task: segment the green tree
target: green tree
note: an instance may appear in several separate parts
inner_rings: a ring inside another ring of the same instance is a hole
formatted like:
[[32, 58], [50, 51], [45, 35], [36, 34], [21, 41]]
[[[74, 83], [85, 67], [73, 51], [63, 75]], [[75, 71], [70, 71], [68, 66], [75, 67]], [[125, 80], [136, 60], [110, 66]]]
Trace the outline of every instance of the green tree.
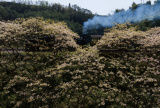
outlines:
[[146, 2], [146, 4], [151, 5], [151, 1], [150, 0]]
[[121, 12], [126, 10], [123, 9], [116, 9], [114, 13], [116, 13]]
[[130, 9], [134, 10], [138, 8], [138, 6], [134, 1], [132, 4], [132, 8], [131, 6]]
[[0, 5], [0, 20], [2, 20], [6, 19], [8, 15], [4, 7]]

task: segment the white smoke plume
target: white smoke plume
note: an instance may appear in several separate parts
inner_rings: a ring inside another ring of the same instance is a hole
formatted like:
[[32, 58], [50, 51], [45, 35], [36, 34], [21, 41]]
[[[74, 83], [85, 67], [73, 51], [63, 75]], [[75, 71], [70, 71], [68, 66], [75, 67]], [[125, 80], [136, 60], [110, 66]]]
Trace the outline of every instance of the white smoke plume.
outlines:
[[84, 22], [83, 27], [83, 33], [87, 33], [88, 30], [93, 29], [98, 29], [100, 27], [111, 27], [115, 25], [115, 24], [119, 24], [127, 22], [135, 23], [136, 22], [140, 22], [144, 20], [147, 20], [160, 19], [160, 3], [156, 3], [158, 4], [151, 5], [147, 4], [139, 5], [140, 6], [136, 9], [135, 10], [129, 9], [125, 11], [119, 12], [109, 16], [103, 17], [105, 16], [96, 16], [92, 19], [87, 20], [89, 21]]

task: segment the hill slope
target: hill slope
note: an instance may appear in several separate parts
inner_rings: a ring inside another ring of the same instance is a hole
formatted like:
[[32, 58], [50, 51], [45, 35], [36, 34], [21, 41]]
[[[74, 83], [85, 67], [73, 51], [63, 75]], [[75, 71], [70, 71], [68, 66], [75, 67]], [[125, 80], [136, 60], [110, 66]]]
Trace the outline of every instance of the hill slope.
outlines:
[[65, 21], [67, 24], [72, 30], [80, 35], [82, 34], [82, 30], [83, 22], [87, 21], [88, 19], [93, 17], [93, 14], [89, 10], [78, 7], [80, 6], [74, 5], [66, 7], [63, 6], [59, 4], [45, 4], [44, 0], [39, 3], [35, 4], [30, 4], [10, 2], [0, 2], [0, 20], [13, 20], [17, 18], [23, 18], [38, 17], [42, 17], [45, 19], [49, 19], [57, 21]]

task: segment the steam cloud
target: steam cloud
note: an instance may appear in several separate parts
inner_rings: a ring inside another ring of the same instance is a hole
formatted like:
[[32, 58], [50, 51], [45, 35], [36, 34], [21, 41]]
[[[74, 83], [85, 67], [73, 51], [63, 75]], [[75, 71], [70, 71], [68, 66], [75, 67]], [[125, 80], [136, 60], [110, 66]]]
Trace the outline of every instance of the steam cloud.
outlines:
[[136, 10], [128, 9], [128, 10], [116, 13], [110, 16], [96, 16], [92, 19], [90, 19], [86, 22], [84, 22], [83, 27], [83, 33], [87, 33], [88, 30], [93, 29], [98, 29], [100, 27], [111, 27], [115, 25], [116, 24], [114, 23], [119, 24], [127, 22], [135, 23], [136, 22], [140, 22], [144, 20], [147, 20], [160, 19], [160, 5], [159, 3], [157, 4], [152, 5], [146, 4], [140, 5]]

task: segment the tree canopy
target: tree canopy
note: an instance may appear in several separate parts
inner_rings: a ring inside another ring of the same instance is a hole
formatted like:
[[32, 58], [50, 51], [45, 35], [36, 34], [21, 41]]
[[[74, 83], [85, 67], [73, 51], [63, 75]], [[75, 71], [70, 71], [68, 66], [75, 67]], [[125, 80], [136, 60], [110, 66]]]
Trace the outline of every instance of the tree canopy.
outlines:
[[[26, 42], [30, 40], [37, 40], [37, 42], [35, 43], [30, 43], [32, 44], [36, 44], [37, 46], [46, 47], [45, 44], [51, 44], [51, 46], [50, 46], [53, 50], [66, 49], [73, 49], [75, 50], [78, 46], [75, 41], [74, 39], [78, 38], [78, 35], [69, 29], [65, 22], [55, 22], [51, 20], [47, 20], [45, 21], [41, 18], [31, 18], [29, 19], [19, 19], [12, 21], [4, 22], [0, 22], [1, 26], [0, 31], [1, 34], [0, 35], [1, 44], [3, 48], [15, 48], [23, 46], [25, 46]], [[46, 37], [50, 37], [51, 43], [42, 42], [38, 42], [40, 41], [40, 38], [44, 38]]]

